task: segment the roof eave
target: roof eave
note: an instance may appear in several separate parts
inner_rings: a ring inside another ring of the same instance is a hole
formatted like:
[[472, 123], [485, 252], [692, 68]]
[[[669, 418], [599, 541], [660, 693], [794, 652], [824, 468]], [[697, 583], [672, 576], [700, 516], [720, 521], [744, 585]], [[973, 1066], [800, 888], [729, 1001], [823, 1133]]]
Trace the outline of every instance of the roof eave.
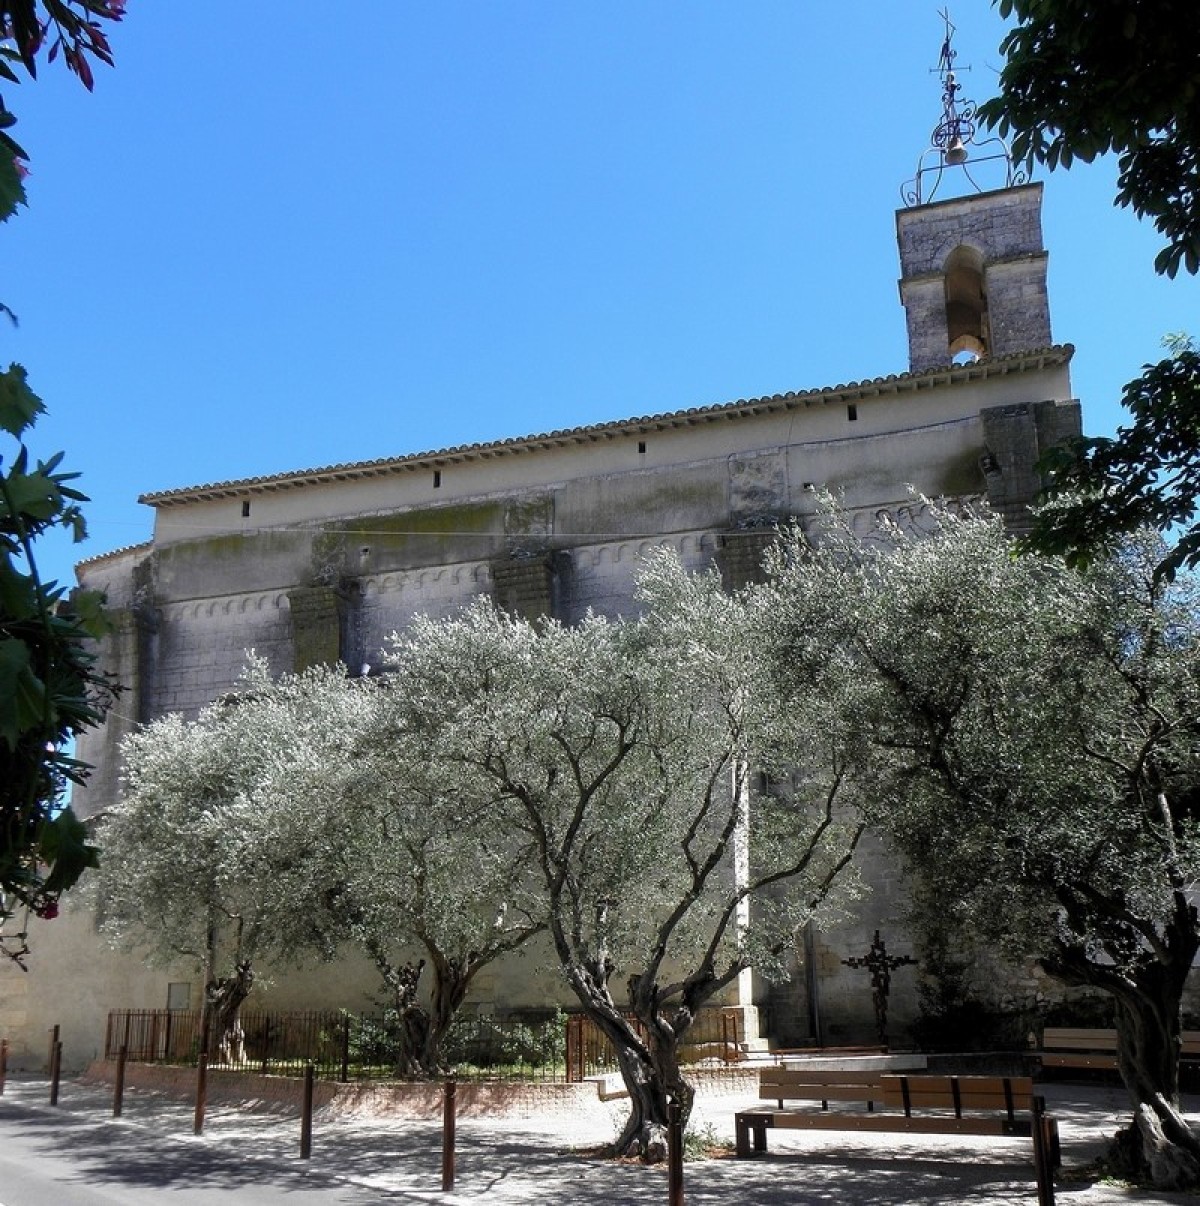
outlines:
[[1075, 347], [1065, 343], [1034, 351], [864, 380], [800, 393], [794, 392], [627, 419], [490, 442], [458, 446], [399, 457], [335, 465], [252, 478], [226, 481], [140, 495], [138, 501], [157, 508], [232, 497], [240, 497], [430, 469], [502, 456], [523, 454], [720, 421], [733, 421], [781, 411], [852, 402], [888, 394], [900, 394], [1069, 364]]

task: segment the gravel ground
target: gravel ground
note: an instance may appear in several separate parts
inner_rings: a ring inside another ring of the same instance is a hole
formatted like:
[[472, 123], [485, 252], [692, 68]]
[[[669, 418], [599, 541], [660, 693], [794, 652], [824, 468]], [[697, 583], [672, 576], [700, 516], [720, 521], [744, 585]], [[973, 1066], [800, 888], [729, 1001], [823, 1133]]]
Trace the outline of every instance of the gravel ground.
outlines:
[[[237, 1159], [245, 1180], [267, 1182], [300, 1174], [330, 1182], [330, 1203], [425, 1202], [511, 1204], [666, 1204], [665, 1171], [635, 1163], [588, 1158], [585, 1151], [614, 1137], [624, 1112], [621, 1102], [597, 1103], [589, 1112], [533, 1119], [459, 1119], [456, 1190], [440, 1193], [440, 1124], [373, 1117], [316, 1118], [311, 1162], [299, 1162], [299, 1122], [294, 1113], [210, 1108], [203, 1136], [193, 1136], [191, 1104], [146, 1091], [127, 1090], [123, 1118], [111, 1120], [111, 1089], [64, 1081], [57, 1109], [77, 1127], [86, 1123], [96, 1137], [90, 1145], [72, 1144], [64, 1159], [87, 1159], [86, 1177], [118, 1184], [123, 1176], [155, 1177], [167, 1189], [172, 1183], [172, 1152], [201, 1142]], [[918, 1203], [1026, 1204], [1037, 1201], [1029, 1140], [823, 1132], [783, 1131], [771, 1133], [769, 1158], [743, 1161], [725, 1157], [689, 1161], [684, 1168], [687, 1206], [814, 1206], [833, 1203], [891, 1206]], [[1067, 1168], [1093, 1158], [1124, 1118], [1123, 1095], [1117, 1087], [1045, 1085], [1049, 1108], [1059, 1120]], [[1060, 1184], [1056, 1195], [1061, 1206], [1200, 1204], [1200, 1195], [1139, 1192], [1077, 1179]], [[745, 1096], [699, 1096], [692, 1128], [706, 1138], [732, 1146], [734, 1111], [756, 1103]], [[0, 1130], [19, 1115], [52, 1115], [44, 1080], [11, 1079], [0, 1103]], [[1200, 1099], [1185, 1103], [1200, 1119]]]

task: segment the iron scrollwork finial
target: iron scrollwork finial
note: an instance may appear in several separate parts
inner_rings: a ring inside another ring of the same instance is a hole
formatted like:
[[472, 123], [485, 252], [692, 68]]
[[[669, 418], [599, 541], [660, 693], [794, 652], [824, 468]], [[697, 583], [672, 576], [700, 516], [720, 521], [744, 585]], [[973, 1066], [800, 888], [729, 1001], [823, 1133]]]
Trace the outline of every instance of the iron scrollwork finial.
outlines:
[[971, 166], [992, 162], [1003, 162], [1005, 166], [1004, 188], [1027, 183], [1028, 174], [1015, 166], [1008, 145], [997, 135], [977, 142], [976, 103], [961, 96], [962, 88], [955, 65], [957, 54], [953, 46], [954, 26], [946, 9], [939, 13], [944, 22], [945, 33], [937, 67], [930, 70], [939, 74], [942, 90], [942, 115], [930, 138], [930, 145], [920, 156], [915, 176], [901, 187], [902, 200], [906, 206], [920, 205], [934, 200], [947, 168], [958, 168], [977, 193], [985, 191], [970, 171]]

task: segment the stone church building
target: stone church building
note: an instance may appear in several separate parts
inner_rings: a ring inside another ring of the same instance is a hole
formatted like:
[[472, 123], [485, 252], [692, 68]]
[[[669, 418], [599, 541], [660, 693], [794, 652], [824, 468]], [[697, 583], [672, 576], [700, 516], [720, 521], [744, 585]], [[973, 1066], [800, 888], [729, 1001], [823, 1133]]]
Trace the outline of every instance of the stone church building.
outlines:
[[[643, 551], [668, 544], [695, 570], [716, 564], [731, 588], [755, 576], [775, 523], [812, 514], [816, 490], [836, 491], [862, 531], [873, 529], [884, 512], [919, 523], [914, 494], [985, 500], [1018, 529], [1040, 484], [1034, 466], [1046, 447], [1081, 430], [1068, 372], [1072, 349], [1052, 341], [1040, 216], [1042, 187], [1026, 184], [909, 206], [897, 212], [900, 283], [911, 357], [907, 370], [882, 378], [404, 456], [186, 487], [143, 497], [156, 514], [151, 542], [92, 558], [78, 569], [83, 586], [104, 591], [116, 626], [103, 647], [103, 663], [128, 688], [104, 727], [80, 740], [78, 754], [97, 769], [74, 803], [82, 817], [100, 813], [119, 792], [119, 741], [138, 724], [172, 710], [189, 715], [233, 687], [249, 648], [281, 673], [341, 659], [355, 671], [377, 660], [386, 637], [419, 613], [446, 615], [480, 592], [527, 616], [549, 614], [569, 624], [590, 609], [613, 616], [633, 608], [633, 574]], [[29, 974], [0, 965], [0, 1027], [18, 1059], [41, 1060], [48, 1025], [61, 1023], [70, 1065], [96, 1054], [108, 1009], [199, 1007], [197, 969], [158, 970], [106, 947], [87, 908], [77, 903], [52, 924], [35, 923]], [[871, 891], [853, 922], [798, 943], [796, 977], [777, 987], [746, 976], [724, 1002], [741, 1010], [748, 1035], [768, 1027], [781, 1043], [869, 1041], [874, 1027], [869, 982], [842, 960], [864, 955], [877, 928], [895, 953], [910, 953], [895, 865], [879, 850], [864, 854]], [[270, 1006], [370, 1008], [377, 982], [369, 968], [342, 965], [277, 975], [259, 1002]], [[559, 979], [519, 961], [483, 974], [473, 999], [499, 1011], [565, 1000]], [[893, 975], [892, 1027], [902, 1033], [916, 1013], [915, 974]]]

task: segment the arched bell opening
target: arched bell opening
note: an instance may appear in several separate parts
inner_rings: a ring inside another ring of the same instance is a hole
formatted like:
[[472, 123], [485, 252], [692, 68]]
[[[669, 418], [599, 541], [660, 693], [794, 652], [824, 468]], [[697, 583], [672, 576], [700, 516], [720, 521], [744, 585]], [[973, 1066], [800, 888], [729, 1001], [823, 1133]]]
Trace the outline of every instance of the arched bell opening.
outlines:
[[984, 357], [989, 354], [986, 295], [984, 289], [984, 263], [982, 255], [974, 248], [964, 245], [956, 248], [947, 258], [944, 268], [944, 278], [948, 349], [951, 359], [956, 362]]

